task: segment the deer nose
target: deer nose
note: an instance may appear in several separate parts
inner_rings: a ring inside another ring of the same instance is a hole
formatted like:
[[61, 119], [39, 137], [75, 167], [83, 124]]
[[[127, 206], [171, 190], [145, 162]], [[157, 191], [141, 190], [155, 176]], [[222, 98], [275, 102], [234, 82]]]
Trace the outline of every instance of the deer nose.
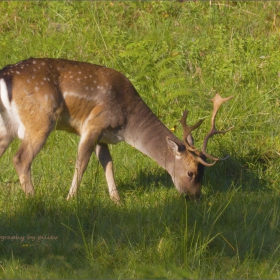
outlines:
[[199, 193], [196, 193], [195, 198], [196, 201], [199, 202], [202, 196], [201, 192], [197, 192]]
[[187, 201], [192, 200], [196, 200], [194, 201], [199, 202], [202, 196], [201, 192], [199, 192], [201, 191], [197, 192], [193, 195], [187, 194], [185, 198], [186, 198]]

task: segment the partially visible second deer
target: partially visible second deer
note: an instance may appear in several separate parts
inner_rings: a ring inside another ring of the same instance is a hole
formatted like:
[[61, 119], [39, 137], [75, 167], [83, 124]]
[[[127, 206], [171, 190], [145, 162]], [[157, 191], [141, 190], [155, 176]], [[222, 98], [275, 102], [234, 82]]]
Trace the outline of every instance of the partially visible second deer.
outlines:
[[[120, 201], [114, 178], [112, 159], [107, 144], [115, 144], [121, 141], [126, 142], [153, 159], [169, 173], [178, 191], [192, 198], [199, 198], [201, 194], [201, 184], [205, 166], [211, 166], [220, 159], [206, 153], [207, 140], [213, 135], [219, 133], [224, 133], [231, 129], [219, 132], [215, 127], [215, 118], [220, 105], [233, 97], [223, 98], [217, 94], [212, 101], [214, 105], [211, 130], [205, 138], [201, 153], [194, 147], [191, 132], [201, 124], [202, 120], [192, 126], [186, 124], [187, 110], [183, 115], [181, 122], [183, 127], [184, 133], [183, 141], [179, 140], [153, 113], [141, 98], [129, 80], [121, 73], [112, 69], [88, 63], [60, 59], [38, 58], [31, 58], [13, 65], [9, 65], [0, 70], [0, 156], [4, 153], [11, 141], [17, 137], [22, 140], [20, 147], [13, 159], [14, 165], [20, 180], [23, 191], [28, 195], [34, 195], [34, 189], [31, 179], [31, 163], [43, 146], [49, 134], [54, 130], [63, 130], [80, 135], [77, 157], [74, 175], [67, 199], [71, 198], [77, 191], [91, 155], [94, 151], [104, 169], [110, 196], [114, 201]], [[207, 158], [211, 159], [212, 163], [205, 162]]]

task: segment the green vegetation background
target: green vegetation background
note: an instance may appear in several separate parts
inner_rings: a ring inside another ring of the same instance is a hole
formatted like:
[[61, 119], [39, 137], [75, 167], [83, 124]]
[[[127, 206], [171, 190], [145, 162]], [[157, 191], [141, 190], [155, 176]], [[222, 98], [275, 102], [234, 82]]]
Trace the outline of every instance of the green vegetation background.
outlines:
[[130, 79], [149, 106], [179, 138], [183, 134], [178, 124], [183, 110], [190, 110], [189, 122], [194, 123], [198, 118], [207, 117], [200, 129], [193, 134], [199, 148], [209, 127], [212, 106], [208, 100], [218, 93], [224, 96], [235, 95], [234, 99], [223, 107], [217, 119], [217, 126], [222, 129], [234, 125], [234, 130], [226, 135], [213, 138], [209, 144], [209, 152], [219, 156], [229, 153], [232, 157], [206, 170], [203, 188], [203, 200], [199, 203], [185, 202], [176, 191], [169, 177], [155, 162], [124, 143], [111, 147], [115, 165], [116, 180], [124, 204], [117, 206], [109, 200], [104, 174], [94, 156], [91, 160], [77, 198], [69, 202], [65, 201], [74, 169], [78, 137], [61, 132], [54, 132], [33, 164], [33, 179], [37, 195], [32, 199], [25, 199], [11, 161], [19, 145], [18, 140], [12, 144], [0, 161], [0, 278], [34, 279], [45, 278], [237, 278], [280, 278], [280, 208], [279, 200], [280, 126], [279, 122], [280, 96], [280, 4], [276, 2], [231, 2], [227, 1], [183, 2], [74, 2], [70, 1], [10, 2], [0, 2], [0, 67], [31, 57], [61, 57], [104, 65], [121, 71]]

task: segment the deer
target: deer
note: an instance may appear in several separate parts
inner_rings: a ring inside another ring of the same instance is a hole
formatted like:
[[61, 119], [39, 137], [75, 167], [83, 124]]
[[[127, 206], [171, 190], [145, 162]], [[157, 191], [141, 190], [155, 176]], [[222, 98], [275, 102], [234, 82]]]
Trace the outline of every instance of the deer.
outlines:
[[20, 146], [12, 160], [22, 188], [27, 197], [33, 196], [35, 192], [31, 177], [31, 165], [33, 160], [42, 148], [51, 132], [55, 130], [63, 130], [80, 136], [74, 173], [67, 200], [71, 199], [77, 192], [91, 156], [94, 152], [104, 170], [110, 198], [117, 202], [121, 202], [115, 181], [112, 158], [108, 146], [124, 141], [155, 161], [169, 173], [178, 192], [192, 199], [199, 199], [201, 195], [201, 186], [205, 167], [212, 166], [219, 160], [224, 160], [228, 157], [220, 158], [211, 155], [206, 152], [208, 139], [216, 134], [226, 133], [234, 127], [230, 127], [226, 130], [217, 130], [215, 124], [216, 115], [221, 105], [233, 97], [222, 98], [218, 93], [212, 100], [213, 108], [210, 131], [205, 138], [200, 152], [195, 146], [191, 132], [200, 126], [204, 119], [200, 119], [195, 125], [188, 125], [186, 120], [189, 111], [184, 112], [181, 121], [183, 132], [183, 140], [179, 140], [158, 118], [146, 104], [127, 77], [118, 71], [110, 68], [85, 62], [69, 60], [60, 58], [30, 58], [12, 65], [8, 65], [0, 70], [0, 158], [14, 138], [19, 138], [21, 142]]

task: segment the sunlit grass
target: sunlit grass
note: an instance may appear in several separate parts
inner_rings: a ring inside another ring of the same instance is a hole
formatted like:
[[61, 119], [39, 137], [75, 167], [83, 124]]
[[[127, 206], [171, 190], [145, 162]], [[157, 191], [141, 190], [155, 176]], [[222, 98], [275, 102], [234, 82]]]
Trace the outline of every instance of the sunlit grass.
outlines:
[[49, 2], [0, 2], [0, 31], [1, 67], [29, 57], [61, 57], [92, 62], [118, 69], [127, 75], [149, 106], [179, 138], [182, 134], [179, 122], [183, 110], [189, 109], [189, 122], [194, 123], [201, 118], [207, 117], [199, 130], [194, 133], [196, 146], [200, 147], [209, 128], [212, 105], [208, 100], [218, 92], [223, 96], [235, 95], [234, 99], [223, 106], [217, 118], [217, 128], [222, 129], [235, 125], [235, 129], [223, 136], [213, 137], [208, 150], [216, 156], [231, 155], [229, 159], [206, 169], [203, 187], [203, 197], [200, 203], [186, 201], [176, 191], [169, 176], [155, 162], [124, 143], [110, 147], [114, 159], [116, 180], [122, 200], [122, 205], [116, 205], [110, 200], [102, 168], [93, 155], [83, 179], [78, 196], [68, 203], [65, 199], [72, 181], [79, 137], [62, 132], [54, 132], [34, 162], [32, 168], [32, 176], [36, 190], [35, 198], [26, 199], [20, 187], [16, 173], [12, 165], [12, 158], [19, 146], [19, 141], [14, 141], [1, 159], [0, 194], [0, 278], [28, 279], [49, 278], [208, 278], [226, 278], [280, 278], [279, 177], [280, 172], [279, 81], [279, 18], [280, 6], [275, 2], [230, 3], [226, 2], [181, 3], [177, 2]]

